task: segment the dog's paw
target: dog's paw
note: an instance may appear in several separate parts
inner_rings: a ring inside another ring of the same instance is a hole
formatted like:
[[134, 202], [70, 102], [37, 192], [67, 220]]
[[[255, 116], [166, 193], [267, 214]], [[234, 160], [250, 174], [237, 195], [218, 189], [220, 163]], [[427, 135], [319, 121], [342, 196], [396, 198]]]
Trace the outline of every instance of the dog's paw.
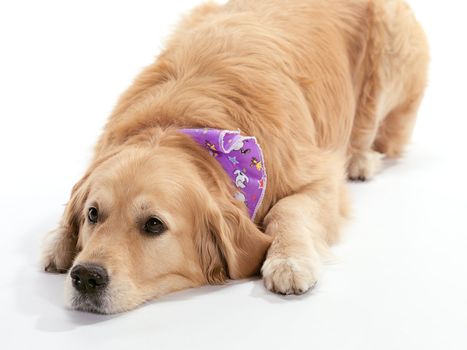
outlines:
[[65, 258], [67, 254], [66, 248], [61, 245], [62, 231], [61, 229], [57, 229], [48, 233], [44, 238], [41, 249], [41, 253], [40, 266], [41, 270], [46, 272], [53, 273], [66, 273], [69, 267], [69, 261]]
[[314, 267], [307, 259], [283, 258], [271, 257], [266, 260], [261, 270], [265, 286], [269, 290], [273, 292], [285, 295], [295, 294], [299, 295], [304, 293], [311, 289], [316, 285], [317, 279]]
[[349, 179], [356, 181], [365, 181], [371, 179], [381, 168], [382, 164], [383, 154], [379, 153], [375, 151], [368, 151], [366, 152], [356, 153], [352, 155], [349, 161], [348, 168], [348, 175]]
[[57, 264], [55, 257], [51, 254], [46, 254], [48, 253], [43, 252], [42, 257], [41, 255], [40, 266], [41, 270], [48, 273], [66, 273], [67, 269], [59, 267]]
[[64, 274], [67, 273], [68, 270], [57, 267], [57, 265], [52, 261], [43, 261], [41, 264], [42, 270], [48, 273]]

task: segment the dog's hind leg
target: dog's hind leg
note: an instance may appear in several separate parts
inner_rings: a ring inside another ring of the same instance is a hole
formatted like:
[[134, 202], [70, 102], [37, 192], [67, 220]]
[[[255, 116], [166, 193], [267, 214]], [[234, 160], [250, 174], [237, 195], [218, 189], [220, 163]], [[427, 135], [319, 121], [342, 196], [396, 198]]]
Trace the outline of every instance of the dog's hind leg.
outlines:
[[368, 43], [367, 56], [363, 66], [367, 72], [359, 99], [358, 107], [354, 122], [349, 150], [348, 174], [351, 179], [365, 180], [372, 177], [379, 169], [383, 155], [390, 157], [398, 157], [411, 136], [416, 117], [416, 113], [421, 101], [426, 84], [428, 63], [429, 59], [428, 46], [423, 30], [416, 20], [407, 4], [403, 1], [382, 1], [377, 7], [379, 20], [373, 22], [372, 31]]
[[382, 165], [383, 155], [379, 152], [370, 148], [374, 141], [374, 138], [371, 138], [370, 146], [358, 148], [354, 146], [349, 157], [347, 169], [348, 169], [348, 175], [349, 179], [356, 181], [365, 181], [372, 178], [380, 169]]
[[378, 109], [380, 98], [380, 90], [379, 83], [374, 76], [372, 80], [366, 83], [359, 102], [352, 129], [347, 166], [348, 176], [351, 180], [355, 180], [364, 181], [373, 177], [381, 167], [383, 155], [372, 149], [378, 130], [379, 120]]
[[422, 95], [421, 95], [409, 100], [400, 106], [392, 110], [380, 125], [377, 136], [374, 143], [374, 149], [379, 152], [384, 154], [390, 158], [395, 158], [400, 156], [404, 148], [409, 141], [411, 136], [416, 119], [418, 108], [421, 101]]

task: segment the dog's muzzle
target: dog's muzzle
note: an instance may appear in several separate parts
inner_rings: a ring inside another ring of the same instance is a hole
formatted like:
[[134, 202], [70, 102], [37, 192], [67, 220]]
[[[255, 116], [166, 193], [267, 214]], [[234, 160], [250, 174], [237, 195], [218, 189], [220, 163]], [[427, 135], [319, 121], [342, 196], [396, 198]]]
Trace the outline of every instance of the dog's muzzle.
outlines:
[[96, 264], [87, 263], [74, 266], [70, 272], [71, 283], [74, 291], [71, 301], [72, 308], [80, 310], [100, 313], [104, 313], [108, 305], [108, 287], [110, 280], [109, 275], [104, 267]]

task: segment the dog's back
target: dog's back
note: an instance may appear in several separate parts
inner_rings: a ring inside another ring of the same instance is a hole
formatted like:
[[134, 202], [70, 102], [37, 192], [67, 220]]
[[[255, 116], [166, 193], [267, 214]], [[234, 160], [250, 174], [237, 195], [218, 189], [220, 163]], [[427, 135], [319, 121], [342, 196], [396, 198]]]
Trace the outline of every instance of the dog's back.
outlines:
[[[301, 0], [297, 1], [275, 0], [233, 0], [223, 6], [209, 4], [199, 8], [186, 18], [168, 43], [167, 48], [155, 66], [151, 67], [148, 71], [167, 69], [154, 74], [150, 80], [145, 72], [141, 77], [145, 84], [129, 90], [115, 110], [115, 114], [121, 114], [131, 100], [134, 107], [136, 101], [131, 97], [142, 90], [161, 86], [165, 79], [184, 76], [184, 87], [193, 82], [187, 78], [203, 80], [205, 89], [229, 88], [233, 79], [240, 97], [251, 97], [268, 110], [259, 117], [272, 124], [294, 123], [296, 128], [305, 128], [313, 143], [321, 147], [347, 149], [357, 104], [368, 103], [361, 100], [362, 91], [372, 94], [384, 108], [377, 112], [381, 121], [406, 93], [408, 82], [412, 82], [417, 71], [417, 79], [423, 81], [426, 69], [420, 68], [427, 49], [414, 50], [423, 42], [422, 33], [406, 5], [400, 0]], [[282, 108], [270, 108], [282, 100], [300, 100], [306, 100], [305, 110], [273, 113]], [[257, 134], [260, 139], [263, 128], [251, 130], [247, 128], [245, 132]], [[206, 75], [217, 78], [207, 83]], [[207, 114], [203, 111], [193, 111], [199, 116]], [[176, 88], [168, 93], [179, 94]], [[308, 115], [303, 121], [299, 115]], [[371, 80], [378, 78], [378, 85]], [[179, 110], [173, 119], [181, 115]]]

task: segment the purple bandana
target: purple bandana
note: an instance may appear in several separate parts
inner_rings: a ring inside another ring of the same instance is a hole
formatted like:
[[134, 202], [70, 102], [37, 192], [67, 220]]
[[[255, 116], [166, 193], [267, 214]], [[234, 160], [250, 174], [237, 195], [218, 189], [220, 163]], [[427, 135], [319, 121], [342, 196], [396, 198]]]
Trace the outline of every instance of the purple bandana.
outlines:
[[263, 199], [266, 187], [267, 178], [262, 151], [255, 137], [249, 137], [241, 136], [239, 131], [235, 131], [212, 129], [205, 128], [203, 129], [181, 129], [183, 133], [190, 136], [196, 142], [207, 149], [212, 156], [220, 163], [235, 185], [237, 191], [235, 198], [245, 203], [248, 209], [251, 218], [254, 220], [257, 211], [260, 206]]

